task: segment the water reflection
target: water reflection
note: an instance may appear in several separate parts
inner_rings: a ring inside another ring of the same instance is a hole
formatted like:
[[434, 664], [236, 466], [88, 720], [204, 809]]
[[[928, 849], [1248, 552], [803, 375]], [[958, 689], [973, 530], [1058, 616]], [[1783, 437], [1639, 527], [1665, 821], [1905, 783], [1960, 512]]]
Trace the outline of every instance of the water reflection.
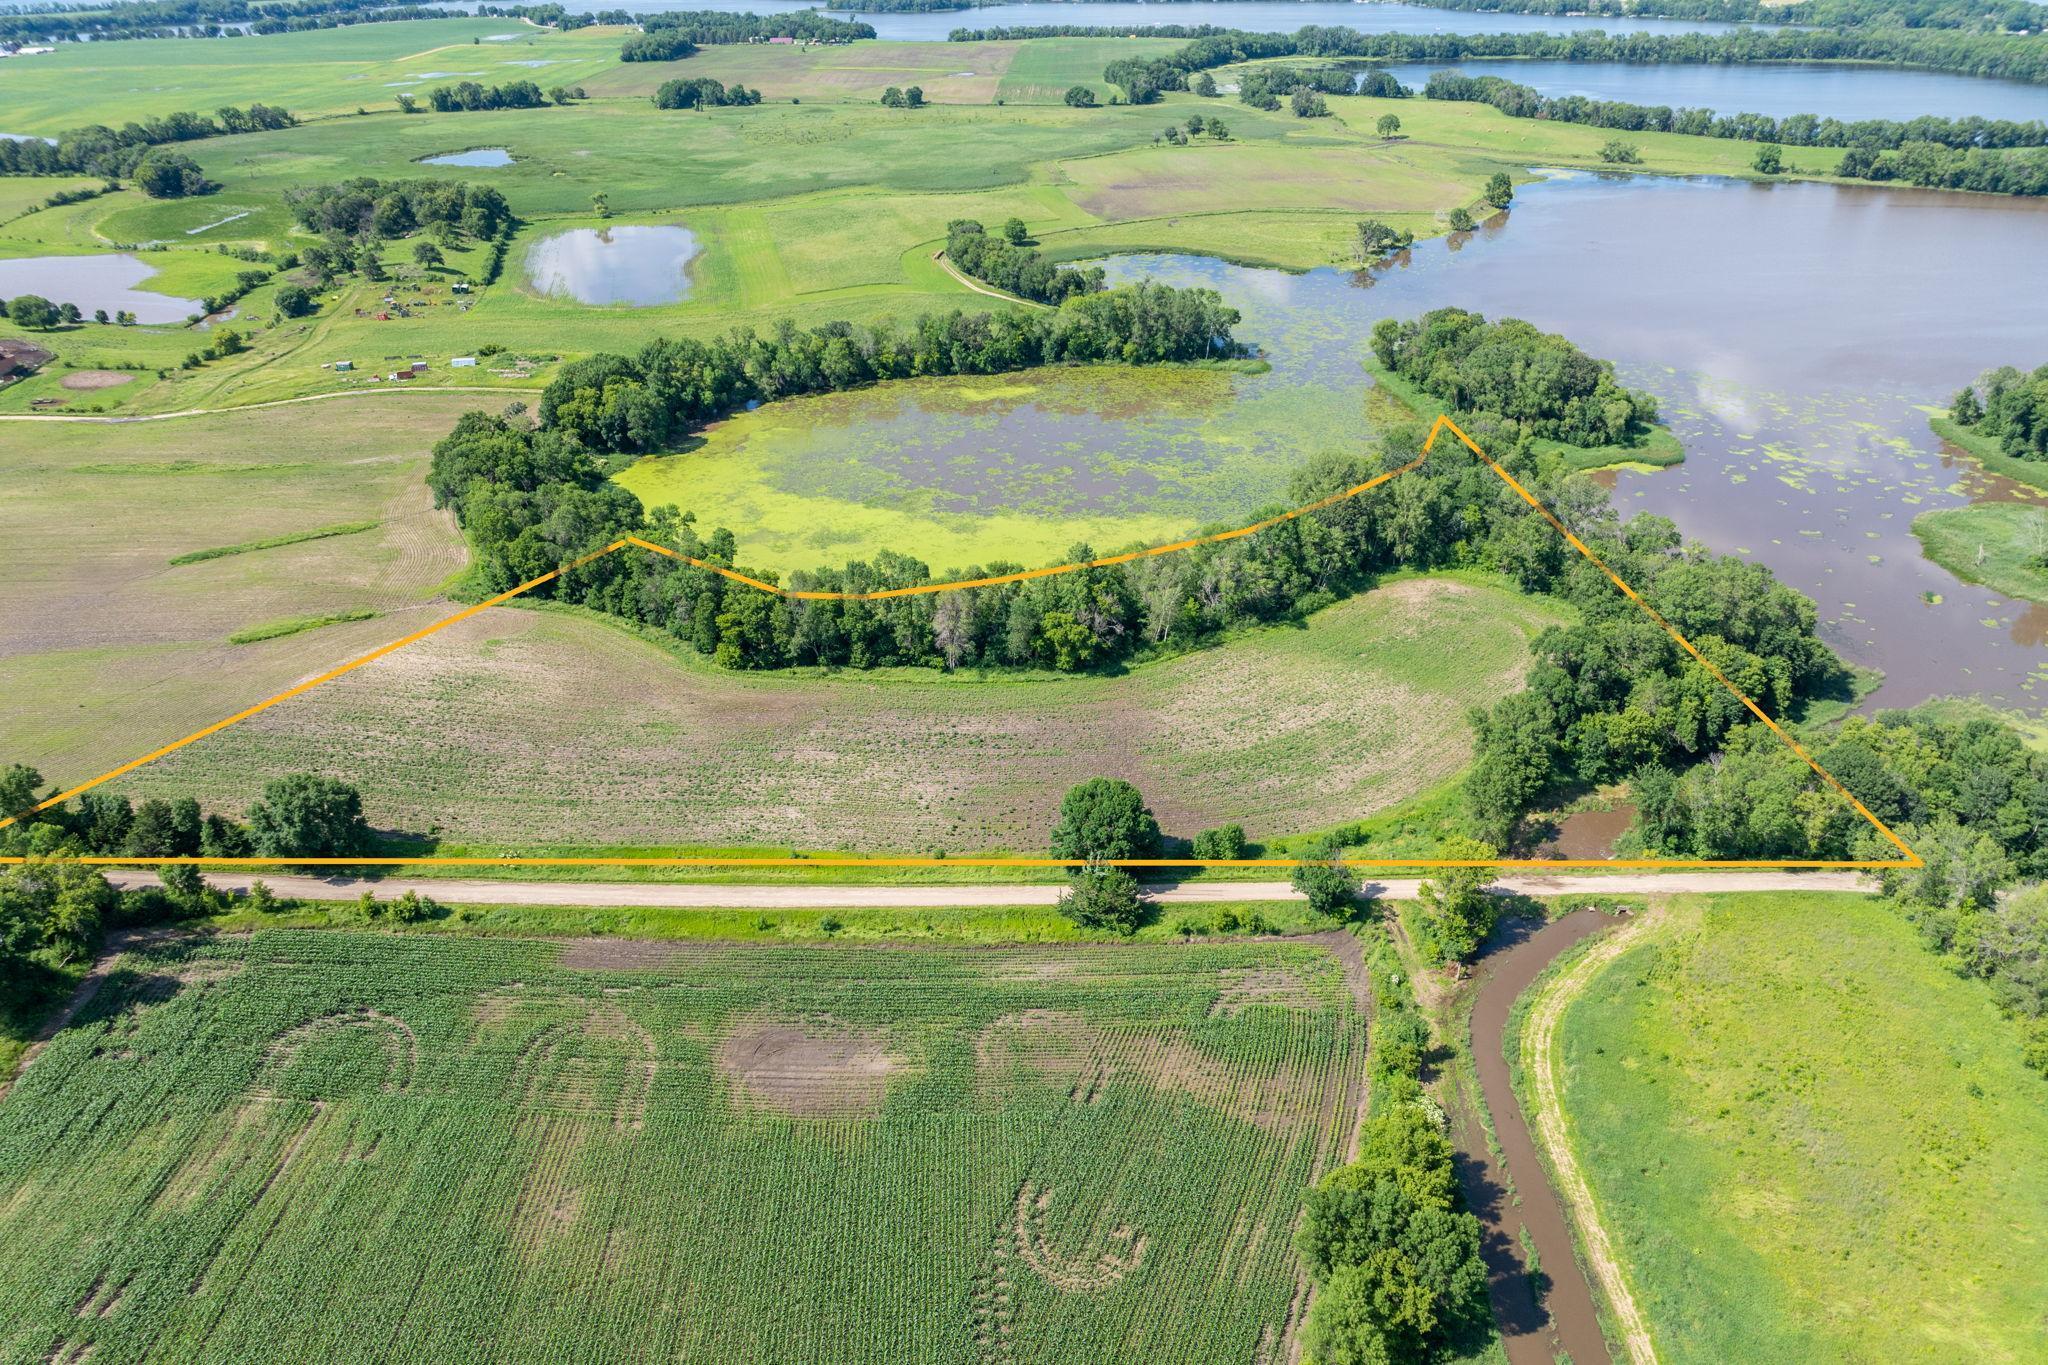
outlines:
[[695, 235], [687, 229], [670, 226], [621, 226], [598, 229], [576, 229], [555, 234], [535, 244], [526, 261], [532, 284], [544, 294], [565, 294], [586, 305], [623, 303], [640, 306], [673, 302], [688, 296], [690, 285], [686, 265], [699, 252]]
[[1505, 77], [1552, 97], [1573, 96], [1654, 106], [1703, 107], [1724, 113], [1753, 112], [1780, 118], [1803, 112], [1850, 121], [1935, 115], [1954, 118], [1969, 116], [2020, 121], [2048, 118], [2048, 88], [2019, 81], [1901, 68], [1820, 63], [1706, 64], [1627, 64], [1516, 59], [1372, 64], [1390, 72], [1402, 84], [1419, 90], [1436, 70]]
[[477, 148], [459, 152], [421, 158], [420, 164], [481, 168], [510, 166], [515, 160], [505, 148]]
[[156, 268], [127, 253], [105, 253], [88, 255], [35, 257], [0, 260], [0, 299], [34, 293], [58, 304], [73, 303], [88, 316], [100, 308], [111, 314], [128, 311], [141, 323], [180, 322], [200, 310], [201, 301], [147, 291], [138, 287], [157, 274]]
[[1275, 371], [1244, 383], [1362, 391], [1358, 362], [1373, 321], [1451, 304], [1528, 319], [1616, 362], [1626, 381], [1653, 391], [1689, 453], [1686, 465], [1660, 474], [1621, 472], [1607, 478], [1622, 512], [1656, 511], [1716, 549], [1756, 557], [1818, 602], [1826, 638], [1848, 657], [1887, 672], [1877, 705], [1906, 705], [1933, 695], [1974, 691], [2015, 706], [2048, 703], [2048, 669], [2026, 607], [1958, 580], [1922, 557], [1909, 525], [1922, 510], [2025, 495], [2006, 481], [1955, 465], [1926, 427], [1927, 410], [1987, 366], [2035, 360], [2042, 338], [2038, 301], [2048, 293], [2048, 205], [1984, 197], [1824, 186], [1574, 176], [1531, 187], [1468, 243], [1424, 242], [1359, 287], [1350, 271], [1322, 270], [1296, 276], [1187, 257], [1119, 257], [1108, 263], [1112, 276], [1214, 286], [1247, 315], [1239, 334], [1264, 342]]

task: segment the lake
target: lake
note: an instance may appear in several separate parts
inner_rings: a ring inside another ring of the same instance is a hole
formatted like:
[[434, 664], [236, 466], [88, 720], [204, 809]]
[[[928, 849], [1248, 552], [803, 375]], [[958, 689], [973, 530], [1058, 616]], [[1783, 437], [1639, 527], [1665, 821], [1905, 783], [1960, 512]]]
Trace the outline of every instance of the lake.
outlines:
[[203, 302], [147, 291], [138, 287], [158, 273], [156, 268], [127, 253], [0, 259], [0, 299], [35, 293], [57, 304], [74, 303], [88, 318], [98, 308], [111, 314], [128, 310], [142, 323], [180, 322], [201, 310]]
[[527, 271], [535, 288], [544, 294], [565, 294], [582, 303], [646, 306], [677, 301], [689, 295], [688, 263], [699, 251], [693, 232], [674, 226], [618, 226], [595, 229], [576, 229], [548, 236], [535, 244], [527, 256]]
[[1360, 400], [1367, 383], [1356, 367], [1373, 321], [1449, 304], [1532, 320], [1615, 362], [1625, 381], [1656, 393], [1688, 459], [1673, 471], [1607, 475], [1622, 513], [1658, 512], [1715, 549], [1757, 558], [1818, 603], [1826, 637], [1844, 656], [1887, 673], [1875, 704], [1900, 706], [1965, 689], [2030, 709], [2048, 703], [2048, 611], [1964, 584], [1922, 557], [1908, 527], [1918, 512], [1974, 501], [2032, 496], [1947, 454], [1926, 427], [1926, 410], [1992, 364], [2038, 365], [2044, 336], [2040, 300], [2048, 295], [2048, 204], [2013, 199], [1817, 185], [1571, 175], [1520, 190], [1514, 209], [1476, 233], [1426, 242], [1383, 271], [1289, 274], [1190, 257], [1119, 257], [1107, 262], [1113, 281], [1145, 278], [1217, 288], [1246, 315], [1237, 334], [1264, 346], [1273, 373], [1239, 380], [1244, 403], [1274, 389]]
[[1848, 121], [1882, 118], [1900, 120], [1920, 115], [1978, 116], [2019, 121], [2048, 120], [2048, 86], [1923, 70], [1810, 63], [1699, 65], [1591, 63], [1539, 60], [1464, 61], [1447, 63], [1380, 63], [1403, 84], [1419, 90], [1434, 71], [1451, 70], [1471, 75], [1495, 75], [1533, 87], [1546, 97], [1576, 96], [1654, 106], [1710, 108], [1722, 113], [1752, 112], [1780, 118], [1805, 112]]
[[505, 148], [477, 148], [419, 159], [419, 164], [482, 168], [510, 166], [516, 161]]
[[[827, 10], [834, 17], [869, 23], [883, 40], [944, 42], [952, 29], [1057, 25], [1132, 27], [1166, 24], [1220, 26], [1255, 32], [1291, 32], [1308, 25], [1350, 28], [1365, 32], [1455, 33], [1610, 31], [1614, 32], [1721, 33], [1748, 27], [1770, 28], [1779, 26], [1644, 18], [1602, 18], [1452, 11], [1399, 3], [1336, 3], [1326, 0], [1191, 0], [1187, 3], [1139, 3], [1128, 0], [1074, 0], [1070, 3], [1010, 3], [960, 10], [913, 13], [857, 13]], [[691, 0], [688, 9], [730, 13], [783, 14], [816, 7], [791, 0]], [[637, 15], [674, 10], [673, 0], [618, 0], [605, 8]], [[474, 3], [454, 3], [445, 8], [473, 13]]]

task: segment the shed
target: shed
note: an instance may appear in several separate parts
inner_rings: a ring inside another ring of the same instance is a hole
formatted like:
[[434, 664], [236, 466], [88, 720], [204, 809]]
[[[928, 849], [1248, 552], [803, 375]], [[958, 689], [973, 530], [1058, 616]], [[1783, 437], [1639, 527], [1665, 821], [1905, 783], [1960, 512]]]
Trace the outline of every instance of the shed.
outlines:
[[478, 364], [475, 356], [452, 357], [449, 363], [451, 368], [473, 368]]
[[333, 365], [334, 370], [338, 372], [344, 372], [353, 370], [354, 366], [352, 360], [336, 360]]

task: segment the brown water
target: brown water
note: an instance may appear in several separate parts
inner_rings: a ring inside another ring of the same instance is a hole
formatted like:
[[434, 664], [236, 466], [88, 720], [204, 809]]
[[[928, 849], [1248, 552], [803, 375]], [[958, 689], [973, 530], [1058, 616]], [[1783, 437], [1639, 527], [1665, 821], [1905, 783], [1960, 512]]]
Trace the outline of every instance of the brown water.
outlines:
[[1914, 515], [1936, 508], [2026, 495], [1947, 452], [1926, 427], [1927, 410], [1990, 365], [2048, 360], [2048, 203], [1910, 190], [1574, 175], [1521, 190], [1513, 211], [1464, 239], [1428, 241], [1383, 271], [1283, 273], [1179, 256], [1119, 257], [1108, 263], [1113, 278], [1215, 286], [1246, 315], [1237, 333], [1264, 345], [1274, 372], [1240, 381], [1247, 402], [1267, 389], [1362, 393], [1368, 384], [1357, 365], [1373, 321], [1449, 304], [1529, 319], [1615, 361], [1625, 380], [1655, 392], [1688, 454], [1680, 469], [1619, 474], [1609, 480], [1622, 513], [1658, 512], [1715, 549], [1757, 558], [1818, 603], [1825, 638], [1849, 660], [1885, 671], [1874, 705], [1909, 705], [1932, 696], [1969, 693], [2030, 710], [2048, 703], [2048, 612], [1963, 583], [1923, 558], [1909, 528]]
[[[1470, 1048], [1498, 1146], [1489, 1144], [1472, 1116], [1461, 1114], [1453, 1133], [1461, 1186], [1482, 1227], [1482, 1253], [1488, 1266], [1490, 1295], [1509, 1365], [1547, 1365], [1561, 1358], [1584, 1365], [1610, 1360], [1588, 1281], [1576, 1259], [1573, 1238], [1514, 1093], [1504, 1047], [1507, 1022], [1514, 1003], [1552, 961], [1570, 946], [1613, 925], [1614, 919], [1589, 908], [1544, 925], [1521, 918], [1503, 920], [1478, 967], [1480, 982], [1471, 1015]], [[1533, 1244], [1543, 1277], [1532, 1286], [1523, 1247]]]

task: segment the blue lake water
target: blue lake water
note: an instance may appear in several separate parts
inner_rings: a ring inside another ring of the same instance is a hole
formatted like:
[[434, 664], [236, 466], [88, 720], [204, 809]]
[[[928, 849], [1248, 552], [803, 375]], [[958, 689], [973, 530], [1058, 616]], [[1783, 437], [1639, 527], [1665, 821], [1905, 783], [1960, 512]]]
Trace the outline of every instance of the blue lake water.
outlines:
[[1848, 121], [1885, 118], [1903, 120], [1920, 115], [2048, 121], [2048, 86], [1921, 70], [1808, 63], [1757, 65], [1692, 65], [1589, 63], [1539, 60], [1467, 61], [1444, 63], [1390, 63], [1383, 66], [1403, 84], [1419, 90], [1436, 70], [1505, 77], [1554, 97], [1575, 96], [1656, 106], [1709, 108], [1724, 113], [1751, 112], [1777, 117], [1806, 112]]

